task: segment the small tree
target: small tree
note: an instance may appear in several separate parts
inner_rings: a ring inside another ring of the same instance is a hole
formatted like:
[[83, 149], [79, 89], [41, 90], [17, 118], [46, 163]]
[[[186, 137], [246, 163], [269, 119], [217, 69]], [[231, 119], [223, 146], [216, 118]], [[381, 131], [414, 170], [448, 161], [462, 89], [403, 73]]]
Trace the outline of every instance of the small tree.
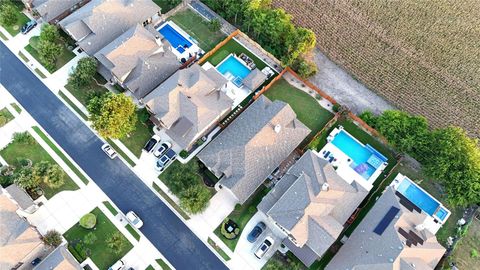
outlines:
[[57, 164], [51, 164], [49, 168], [48, 169], [47, 174], [44, 179], [44, 183], [51, 188], [58, 188], [64, 184], [65, 173], [61, 167]]
[[106, 138], [113, 138], [117, 139], [123, 137], [134, 130], [137, 119], [136, 114], [136, 106], [130, 98], [122, 94], [114, 94], [109, 92], [101, 96], [90, 99], [87, 108], [90, 113], [90, 119], [93, 123], [93, 127], [100, 133], [100, 135]]
[[60, 39], [60, 35], [56, 26], [50, 24], [46, 24], [42, 27], [41, 32], [39, 38], [42, 41], [56, 42]]
[[68, 80], [72, 84], [77, 88], [85, 85], [92, 81], [93, 76], [96, 74], [97, 65], [97, 61], [94, 58], [90, 57], [84, 57], [78, 61], [77, 65], [73, 71], [70, 75]]
[[0, 6], [0, 23], [5, 26], [10, 26], [16, 23], [17, 19], [17, 12], [13, 4], [10, 3], [6, 3]]
[[209, 29], [213, 32], [219, 31], [221, 27], [221, 24], [219, 20], [218, 19], [214, 19], [209, 22]]
[[94, 244], [97, 239], [97, 236], [92, 232], [90, 232], [84, 236], [83, 241], [85, 244], [90, 245]]
[[306, 78], [310, 77], [314, 75], [318, 72], [318, 69], [315, 63], [311, 61], [309, 61], [301, 57], [294, 61], [292, 65], [292, 67], [302, 78]]
[[95, 227], [96, 223], [96, 216], [92, 213], [87, 213], [80, 219], [79, 224], [80, 226], [87, 229], [91, 229]]
[[36, 143], [35, 139], [26, 131], [24, 132], [18, 132], [14, 133], [13, 138], [13, 142], [21, 144], [28, 144], [32, 145]]
[[33, 177], [31, 168], [24, 168], [26, 167], [22, 168], [16, 172], [14, 174], [13, 179], [14, 177], [14, 182], [20, 187], [26, 189], [32, 189], [38, 187], [40, 183], [37, 179]]
[[54, 230], [50, 230], [42, 237], [42, 241], [47, 245], [53, 247], [58, 247], [62, 242], [62, 237], [60, 233], [58, 231]]
[[39, 40], [39, 42], [37, 48], [38, 54], [39, 52], [40, 59], [47, 69], [51, 70], [55, 68], [55, 64], [58, 56], [62, 51], [62, 46], [59, 44], [50, 41], [44, 40]]
[[120, 254], [124, 248], [125, 248], [126, 244], [124, 237], [119, 231], [117, 231], [113, 233], [106, 241], [107, 246], [116, 254]]
[[210, 198], [210, 194], [209, 190], [200, 185], [196, 185], [188, 188], [181, 193], [180, 200], [180, 206], [190, 213], [194, 214], [202, 212], [207, 206]]

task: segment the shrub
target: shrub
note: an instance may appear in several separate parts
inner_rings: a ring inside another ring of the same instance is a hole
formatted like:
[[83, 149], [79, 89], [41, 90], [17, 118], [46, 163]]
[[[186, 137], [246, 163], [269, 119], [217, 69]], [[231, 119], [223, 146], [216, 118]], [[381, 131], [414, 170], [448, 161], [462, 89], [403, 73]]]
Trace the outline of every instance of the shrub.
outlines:
[[82, 227], [87, 229], [91, 229], [95, 227], [96, 223], [96, 216], [92, 213], [87, 213], [80, 219], [79, 224]]
[[85, 244], [90, 245], [94, 244], [97, 239], [97, 236], [92, 232], [90, 232], [84, 236], [83, 241]]
[[75, 67], [73, 71], [69, 76], [68, 80], [72, 85], [78, 89], [79, 88], [86, 85], [92, 81], [92, 79], [96, 73], [97, 67], [97, 60], [92, 57], [84, 57], [79, 60], [76, 67]]
[[184, 150], [183, 150], [179, 153], [180, 157], [185, 158], [187, 158], [189, 155], [188, 151]]
[[221, 24], [219, 20], [218, 19], [214, 19], [209, 22], [209, 29], [214, 32], [219, 31], [221, 28]]
[[374, 115], [373, 112], [367, 110], [367, 111], [362, 112], [359, 116], [364, 122], [373, 128], [376, 128], [377, 116]]
[[8, 120], [4, 115], [0, 115], [0, 127], [4, 126], [8, 121]]
[[137, 115], [138, 121], [142, 122], [140, 123], [145, 123], [149, 120], [150, 116], [149, 111], [148, 113], [147, 109], [143, 108], [144, 109], [141, 109], [137, 111]]
[[33, 176], [38, 182], [42, 182], [51, 188], [58, 188], [64, 184], [65, 174], [63, 170], [59, 165], [51, 163], [47, 161], [43, 161], [36, 163], [33, 167], [32, 172]]
[[35, 139], [26, 131], [24, 132], [20, 132], [14, 133], [13, 137], [13, 141], [14, 143], [25, 144], [29, 144], [31, 145], [36, 143]]
[[[237, 224], [236, 224], [232, 221], [230, 219], [226, 218], [222, 224], [221, 227], [221, 233], [225, 238], [230, 240], [235, 239], [240, 231]], [[226, 229], [226, 226], [231, 226], [234, 228], [232, 232], [228, 232]]]
[[57, 42], [60, 38], [60, 33], [59, 35], [58, 28], [54, 25], [48, 24], [44, 24], [41, 30], [40, 34], [39, 39], [43, 41], [53, 42], [53, 43]]
[[0, 22], [1, 24], [6, 26], [10, 26], [16, 23], [17, 19], [17, 12], [13, 4], [9, 3], [7, 3], [0, 6]]
[[303, 78], [307, 78], [312, 76], [316, 74], [318, 71], [318, 69], [315, 63], [311, 61], [307, 60], [303, 58], [297, 58], [292, 65], [292, 69], [297, 73]]
[[42, 241], [47, 245], [53, 247], [58, 247], [62, 242], [62, 237], [60, 233], [58, 231], [54, 230], [50, 230], [42, 237]]
[[41, 183], [37, 179], [33, 177], [31, 168], [26, 168], [24, 167], [14, 173], [13, 178], [15, 183], [20, 187], [24, 189], [33, 189], [39, 186], [40, 184]]
[[339, 112], [341, 107], [341, 105], [337, 103], [333, 104], [332, 110], [335, 112]]
[[120, 254], [126, 245], [125, 239], [124, 238], [122, 234], [118, 231], [117, 231], [113, 233], [106, 241], [107, 246], [116, 254]]
[[180, 206], [188, 212], [192, 214], [200, 213], [207, 207], [210, 197], [210, 191], [203, 186], [199, 185], [194, 185], [185, 190], [181, 193], [180, 200]]
[[317, 93], [315, 96], [316, 99], [318, 100], [322, 100], [322, 96], [321, 95]]

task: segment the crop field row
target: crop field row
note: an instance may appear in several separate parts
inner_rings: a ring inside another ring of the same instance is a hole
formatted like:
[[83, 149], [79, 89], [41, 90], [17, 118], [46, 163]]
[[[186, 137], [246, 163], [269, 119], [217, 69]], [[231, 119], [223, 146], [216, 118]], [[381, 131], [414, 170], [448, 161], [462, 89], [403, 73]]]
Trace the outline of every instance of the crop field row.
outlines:
[[480, 75], [480, 17], [477, 0], [417, 1], [373, 1], [353, 0], [333, 1], [325, 0], [299, 1], [293, 6], [289, 0], [273, 0], [274, 6], [283, 8], [294, 16], [295, 23], [313, 30], [317, 36], [317, 46], [330, 58], [342, 66], [367, 86], [397, 106], [411, 113], [424, 115], [436, 127], [455, 125], [465, 128], [472, 136], [480, 137]]

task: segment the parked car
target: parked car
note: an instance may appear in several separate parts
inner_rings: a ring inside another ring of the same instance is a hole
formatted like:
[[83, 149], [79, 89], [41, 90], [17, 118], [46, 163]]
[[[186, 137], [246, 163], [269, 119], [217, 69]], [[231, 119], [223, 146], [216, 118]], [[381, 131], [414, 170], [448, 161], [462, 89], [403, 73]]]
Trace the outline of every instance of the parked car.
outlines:
[[155, 135], [151, 137], [151, 138], [146, 144], [143, 149], [145, 151], [148, 153], [150, 153], [160, 141], [160, 137], [157, 135]]
[[258, 248], [254, 254], [258, 259], [261, 259], [265, 254], [271, 247], [273, 245], [274, 241], [271, 237], [267, 237], [263, 242]]
[[122, 260], [118, 260], [117, 262], [107, 269], [110, 270], [120, 270], [124, 268], [124, 264]]
[[21, 30], [22, 34], [26, 34], [30, 31], [37, 26], [37, 22], [35, 20], [31, 20], [28, 22], [23, 26], [22, 26]]
[[38, 257], [34, 259], [31, 263], [32, 266], [36, 266], [37, 265], [41, 262], [41, 258], [38, 258]]
[[136, 228], [139, 229], [143, 226], [143, 222], [138, 216], [135, 212], [131, 211], [129, 211], [126, 215], [127, 220]]
[[106, 144], [102, 145], [101, 149], [105, 152], [110, 159], [113, 159], [117, 157], [117, 154], [109, 144], [105, 143]]
[[168, 149], [172, 147], [172, 145], [169, 141], [161, 143], [159, 147], [155, 150], [153, 154], [155, 157], [159, 157], [165, 153]]
[[166, 153], [159, 158], [156, 164], [156, 169], [159, 171], [163, 171], [168, 164], [173, 160], [176, 158], [176, 152], [170, 148], [170, 149], [167, 150]]
[[265, 223], [261, 222], [259, 222], [252, 230], [249, 234], [248, 233], [247, 239], [249, 242], [254, 243], [266, 228], [266, 227]]

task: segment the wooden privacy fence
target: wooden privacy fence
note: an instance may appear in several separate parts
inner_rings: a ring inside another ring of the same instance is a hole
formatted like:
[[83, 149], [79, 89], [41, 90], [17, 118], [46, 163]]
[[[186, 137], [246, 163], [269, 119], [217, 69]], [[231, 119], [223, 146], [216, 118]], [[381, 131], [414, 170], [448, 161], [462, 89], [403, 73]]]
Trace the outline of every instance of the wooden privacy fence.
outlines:
[[253, 98], [255, 100], [261, 95], [269, 89], [274, 83], [280, 79], [287, 70], [285, 69], [283, 69], [280, 73], [265, 86], [256, 94], [255, 95]]
[[207, 59], [216, 52], [229, 41], [241, 31], [237, 29], [221, 42], [218, 44], [211, 50], [204, 55], [202, 57], [198, 62], [199, 64], [203, 64], [206, 60]]
[[336, 100], [321, 90], [316, 86], [309, 81], [304, 79], [301, 77], [294, 71], [289, 67], [286, 67], [287, 70], [295, 77], [303, 83], [309, 87], [314, 90], [324, 98], [331, 102], [333, 104], [337, 104]]

